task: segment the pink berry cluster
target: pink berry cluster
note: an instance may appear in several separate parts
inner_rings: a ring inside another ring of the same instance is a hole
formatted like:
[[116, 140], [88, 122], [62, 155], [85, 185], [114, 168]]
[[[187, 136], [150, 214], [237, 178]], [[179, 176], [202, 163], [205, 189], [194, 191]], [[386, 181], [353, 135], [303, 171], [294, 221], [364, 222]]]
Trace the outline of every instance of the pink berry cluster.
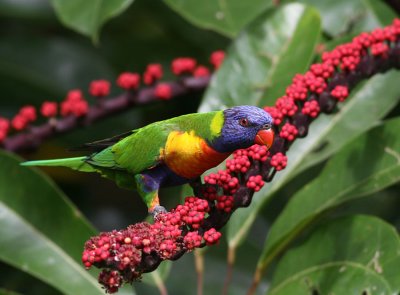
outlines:
[[122, 284], [126, 282], [130, 283], [141, 278], [141, 273], [151, 271], [162, 261], [168, 259], [173, 260], [186, 252], [205, 245], [213, 245], [218, 243], [222, 234], [212, 227], [206, 229], [204, 225], [206, 216], [210, 210], [210, 205], [207, 200], [195, 197], [187, 197], [184, 203], [167, 213], [157, 215], [155, 222], [151, 224], [143, 222], [132, 225], [123, 230], [102, 233], [86, 242], [82, 256], [82, 261], [87, 269], [93, 266], [103, 269], [99, 276], [99, 281], [104, 287], [108, 293], [115, 293]]
[[[67, 94], [66, 98], [61, 103], [60, 108], [60, 112], [62, 116], [67, 116], [72, 115], [78, 117], [84, 116], [87, 112], [89, 107], [88, 103], [85, 99], [81, 90], [77, 89], [73, 89], [75, 90], [70, 90]], [[93, 81], [91, 84], [91, 88], [93, 88], [93, 85], [102, 84], [103, 81]], [[96, 94], [99, 94], [99, 90], [97, 88], [96, 90]]]
[[[268, 173], [264, 170], [271, 168], [278, 172], [287, 166], [287, 158], [285, 154], [290, 145], [296, 138], [306, 136], [309, 124], [322, 112], [327, 113], [334, 111], [337, 103], [345, 101], [349, 95], [351, 88], [361, 80], [369, 77], [376, 72], [382, 72], [391, 67], [400, 67], [400, 62], [398, 56], [400, 49], [400, 19], [395, 19], [392, 24], [384, 28], [379, 28], [369, 33], [363, 33], [356, 37], [350, 42], [338, 46], [331, 51], [322, 53], [321, 62], [313, 64], [305, 74], [298, 74], [292, 79], [292, 84], [287, 87], [285, 94], [277, 100], [274, 106], [263, 108], [273, 116], [276, 132], [275, 141], [264, 167], [263, 178], [268, 181]], [[233, 165], [233, 160], [228, 160], [228, 170], [245, 172], [251, 168], [245, 158], [237, 159], [237, 164]], [[252, 183], [252, 187], [259, 188]]]
[[[31, 124], [39, 119], [37, 113], [43, 118], [49, 120], [53, 125], [58, 115], [63, 118], [67, 117], [82, 118], [88, 115], [91, 108], [89, 102], [93, 96], [98, 105], [104, 102], [104, 98], [109, 96], [111, 92], [111, 82], [104, 79], [99, 79], [91, 82], [87, 90], [89, 98], [85, 97], [84, 92], [80, 89], [73, 89], [69, 91], [63, 101], [59, 103], [54, 101], [44, 101], [41, 106], [37, 108], [35, 106], [29, 105], [22, 107], [18, 113], [11, 119], [0, 117], [0, 144], [11, 134], [20, 132], [32, 126]], [[116, 80], [116, 85], [126, 91], [135, 93], [139, 90], [141, 82], [145, 85], [150, 88], [151, 94], [147, 100], [168, 100], [180, 93], [176, 89], [175, 83], [161, 82], [164, 72], [163, 65], [154, 63], [148, 65], [142, 75], [132, 72], [124, 72], [119, 75]], [[224, 58], [224, 51], [219, 50], [212, 53], [210, 57], [210, 62], [212, 69], [200, 64], [193, 58], [186, 57], [182, 57], [174, 59], [171, 64], [171, 72], [180, 77], [192, 77], [196, 78], [203, 77], [209, 78], [212, 70], [218, 69]]]
[[[14, 130], [19, 131], [25, 128], [30, 123], [35, 121], [37, 117], [36, 110], [33, 106], [29, 105], [22, 107], [19, 111], [14, 117], [11, 121], [11, 126]], [[7, 119], [3, 118], [1, 119], [4, 121]]]

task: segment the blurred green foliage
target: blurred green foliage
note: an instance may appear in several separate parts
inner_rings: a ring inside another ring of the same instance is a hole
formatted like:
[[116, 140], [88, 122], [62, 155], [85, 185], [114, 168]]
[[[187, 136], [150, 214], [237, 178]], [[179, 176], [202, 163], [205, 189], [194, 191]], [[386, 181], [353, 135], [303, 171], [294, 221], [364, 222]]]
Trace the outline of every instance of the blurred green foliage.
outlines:
[[[106, 137], [159, 120], [186, 113], [239, 104], [271, 104], [281, 95], [295, 73], [302, 72], [316, 59], [315, 46], [319, 44], [328, 48], [351, 39], [355, 34], [389, 24], [397, 14], [384, 0], [305, 0], [286, 6], [287, 1], [230, 1], [154, 0], [90, 0], [86, 1], [34, 0], [0, 0], [0, 85], [2, 92], [0, 115], [11, 117], [22, 105], [31, 104], [38, 106], [45, 100], [61, 101], [68, 89], [81, 88], [86, 93], [90, 80], [102, 78], [114, 81], [118, 73], [125, 70], [142, 72], [149, 62], [160, 62], [167, 68], [174, 57], [193, 56], [201, 63], [207, 64], [209, 54], [216, 49], [227, 49], [228, 58], [204, 95], [192, 95], [135, 109], [47, 142], [35, 153], [21, 155], [29, 159], [71, 156], [65, 149], [89, 141]], [[276, 238], [273, 247], [282, 248], [290, 241], [301, 246], [287, 253], [278, 264], [276, 277], [272, 280], [275, 259], [256, 294], [263, 294], [271, 281], [274, 294], [300, 294], [296, 274], [310, 267], [318, 269], [310, 277], [319, 283], [341, 268], [323, 269], [320, 263], [335, 261], [331, 253], [336, 251], [354, 264], [359, 257], [343, 255], [369, 245], [368, 235], [383, 233], [370, 251], [385, 251], [391, 249], [387, 259], [398, 261], [399, 250], [398, 235], [389, 224], [377, 218], [353, 215], [361, 213], [375, 215], [395, 226], [400, 227], [398, 191], [398, 162], [380, 150], [381, 143], [395, 151], [399, 150], [394, 124], [398, 124], [398, 119], [386, 121], [400, 115], [398, 80], [399, 72], [393, 72], [376, 77], [359, 86], [337, 114], [320, 117], [312, 126], [308, 137], [295, 143], [288, 154], [294, 166], [290, 166], [260, 192], [251, 207], [236, 212], [228, 225], [227, 238], [220, 246], [208, 249], [205, 254], [205, 294], [221, 294], [226, 266], [227, 247], [237, 255], [229, 294], [244, 294], [250, 285], [256, 265], [263, 265], [268, 254], [271, 241], [264, 242], [270, 227], [273, 234], [287, 232], [288, 236]], [[24, 294], [78, 294], [72, 286], [74, 275], [88, 281], [87, 289], [95, 280], [88, 275], [66, 274], [80, 262], [79, 249], [94, 231], [79, 214], [78, 207], [98, 231], [125, 227], [146, 217], [146, 209], [138, 197], [95, 175], [81, 174], [60, 168], [45, 170], [74, 204], [70, 204], [56, 186], [42, 173], [19, 168], [16, 158], [2, 153], [0, 157], [0, 258], [11, 265], [0, 264], [0, 295], [11, 290]], [[177, 261], [163, 266], [155, 275], [164, 282], [170, 294], [193, 294], [196, 278], [193, 256], [189, 254]], [[379, 165], [372, 165], [377, 169], [395, 168], [367, 182], [378, 186], [364, 188], [363, 195], [372, 197], [354, 200], [358, 195], [352, 193], [335, 203], [335, 183], [331, 176], [336, 173], [348, 180], [364, 174], [365, 163], [377, 160]], [[67, 256], [68, 264], [59, 272], [52, 271], [52, 260], [41, 266], [41, 255], [54, 251], [57, 259]], [[154, 278], [146, 274], [145, 283], [134, 284], [138, 294], [157, 293]], [[162, 190], [163, 203], [169, 208], [179, 201], [180, 188]], [[317, 195], [323, 188], [334, 196], [326, 195], [330, 205], [320, 210], [313, 208], [324, 200]], [[364, 276], [355, 268], [350, 274], [361, 278], [353, 284], [359, 289], [371, 278]], [[292, 265], [293, 257], [313, 256], [315, 248], [320, 255], [299, 265]], [[389, 278], [390, 289], [380, 288], [383, 293], [399, 291], [398, 282]], [[360, 159], [358, 168], [345, 159], [360, 154], [370, 161]], [[341, 290], [342, 284], [328, 286], [321, 283], [321, 287]], [[328, 243], [336, 237], [347, 241], [342, 244]], [[317, 153], [315, 148], [327, 142], [327, 148]], [[291, 228], [289, 220], [299, 220], [301, 231], [296, 223]], [[128, 285], [120, 294], [133, 294]], [[369, 254], [359, 258], [368, 266]], [[375, 142], [366, 142], [371, 136], [378, 137]], [[97, 290], [81, 294], [102, 294]], [[336, 221], [342, 214], [352, 216]], [[284, 288], [280, 287], [284, 281], [290, 281]], [[382, 122], [388, 122], [381, 126], [369, 131]], [[314, 225], [323, 228], [314, 232]], [[167, 72], [166, 79], [174, 78]], [[389, 134], [382, 139], [378, 134]], [[317, 218], [322, 221], [309, 224]], [[304, 294], [313, 290], [311, 285]]]

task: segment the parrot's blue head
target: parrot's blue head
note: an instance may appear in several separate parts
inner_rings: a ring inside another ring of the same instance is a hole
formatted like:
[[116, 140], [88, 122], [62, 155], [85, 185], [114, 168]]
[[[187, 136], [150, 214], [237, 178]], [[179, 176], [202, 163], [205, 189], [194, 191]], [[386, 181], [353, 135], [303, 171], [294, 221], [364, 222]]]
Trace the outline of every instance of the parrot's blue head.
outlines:
[[220, 136], [215, 139], [212, 144], [213, 148], [219, 152], [232, 152], [238, 149], [247, 148], [255, 144], [266, 145], [269, 149], [273, 142], [274, 134], [272, 127], [273, 120], [270, 114], [264, 110], [257, 107], [244, 105], [246, 106], [238, 106], [227, 109], [223, 111], [224, 117], [224, 122]]

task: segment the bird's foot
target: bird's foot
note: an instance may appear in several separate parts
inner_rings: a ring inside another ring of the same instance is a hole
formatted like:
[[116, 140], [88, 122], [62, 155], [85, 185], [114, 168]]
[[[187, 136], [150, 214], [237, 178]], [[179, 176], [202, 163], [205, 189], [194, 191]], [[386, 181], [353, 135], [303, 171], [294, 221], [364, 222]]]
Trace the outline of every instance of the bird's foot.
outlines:
[[155, 207], [150, 210], [149, 211], [149, 212], [152, 216], [154, 221], [155, 220], [156, 220], [158, 215], [161, 214], [163, 214], [169, 212], [165, 209], [166, 208], [160, 205], [156, 205]]

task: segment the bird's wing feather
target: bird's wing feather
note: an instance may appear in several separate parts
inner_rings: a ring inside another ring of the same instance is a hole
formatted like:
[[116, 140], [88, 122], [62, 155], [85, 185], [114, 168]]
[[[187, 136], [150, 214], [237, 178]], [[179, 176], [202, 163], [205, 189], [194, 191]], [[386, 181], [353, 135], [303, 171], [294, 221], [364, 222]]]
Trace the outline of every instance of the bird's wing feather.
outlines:
[[126, 168], [129, 172], [137, 173], [147, 169], [149, 169], [158, 165], [163, 161], [163, 151], [170, 131], [179, 130], [179, 125], [166, 121], [151, 124], [141, 129], [133, 136], [131, 136], [121, 141], [112, 147], [115, 157], [117, 163]]
[[83, 144], [83, 145], [69, 149], [71, 151], [84, 151], [99, 152], [105, 149], [110, 146], [114, 145], [122, 139], [131, 135], [137, 132], [137, 130], [132, 130], [127, 132], [126, 132], [112, 137], [92, 142]]
[[95, 166], [119, 170], [126, 170], [131, 173], [136, 174], [146, 169], [157, 166], [162, 160], [162, 155], [160, 154], [165, 145], [166, 140], [170, 131], [178, 128], [174, 125], [166, 124], [164, 120], [163, 124], [158, 123], [154, 123], [136, 130], [130, 135], [121, 139], [116, 143], [97, 153], [88, 158], [87, 162]]
[[[153, 123], [139, 129], [134, 130], [131, 134], [125, 137], [114, 137], [119, 140], [112, 145], [89, 157], [87, 162], [95, 166], [119, 170], [125, 170], [132, 174], [136, 174], [142, 171], [156, 166], [163, 162], [163, 153], [168, 136], [173, 131], [179, 131], [184, 132], [195, 131], [197, 135], [203, 138], [211, 137], [210, 130], [211, 119], [215, 116], [215, 112], [202, 114], [191, 114]], [[112, 140], [96, 141], [94, 146], [103, 146], [101, 145], [112, 143]]]

